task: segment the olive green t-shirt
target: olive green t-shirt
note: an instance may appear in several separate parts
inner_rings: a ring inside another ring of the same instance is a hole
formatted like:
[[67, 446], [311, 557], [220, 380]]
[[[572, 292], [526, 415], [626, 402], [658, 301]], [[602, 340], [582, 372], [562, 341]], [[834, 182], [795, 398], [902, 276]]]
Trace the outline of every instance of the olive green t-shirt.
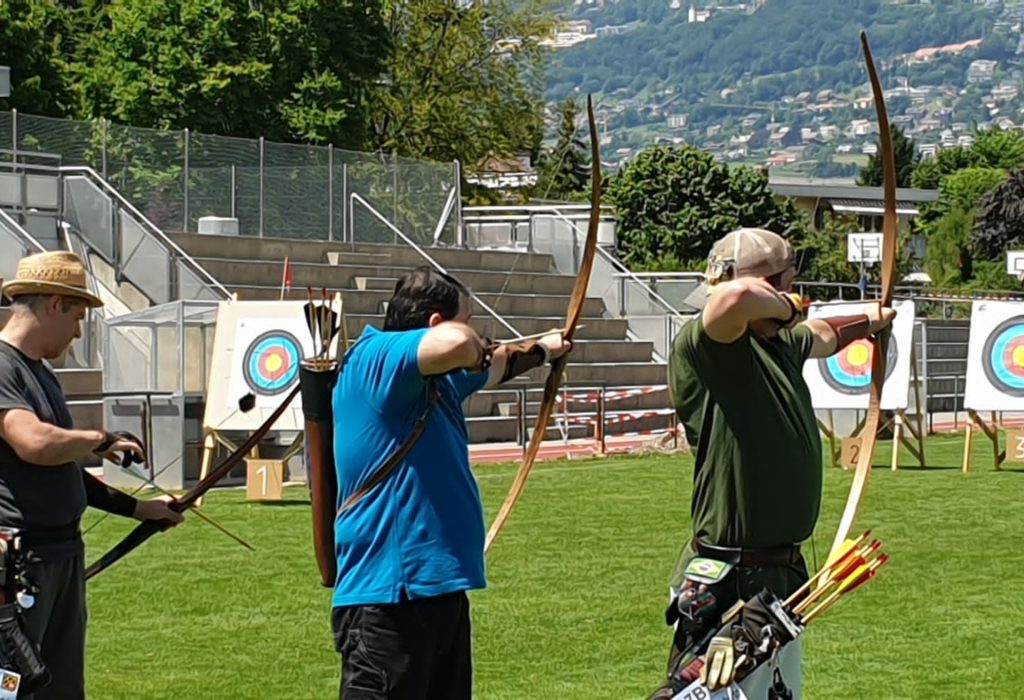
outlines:
[[[669, 364], [669, 385], [677, 413], [696, 457], [691, 513], [695, 535], [712, 545], [741, 547], [771, 547], [802, 542], [811, 536], [819, 514], [822, 488], [821, 442], [810, 395], [801, 370], [812, 349], [813, 337], [805, 325], [781, 331], [777, 337], [765, 340], [748, 332], [733, 343], [717, 343], [706, 334], [699, 316], [684, 325], [675, 340]], [[709, 394], [713, 405], [708, 443], [700, 444], [701, 429]]]

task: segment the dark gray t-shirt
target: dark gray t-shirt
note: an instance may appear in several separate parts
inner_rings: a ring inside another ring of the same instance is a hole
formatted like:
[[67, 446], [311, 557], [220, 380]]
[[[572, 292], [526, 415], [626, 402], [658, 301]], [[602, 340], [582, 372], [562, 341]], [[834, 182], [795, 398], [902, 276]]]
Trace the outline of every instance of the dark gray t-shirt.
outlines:
[[[73, 462], [59, 466], [40, 466], [23, 461], [6, 441], [0, 438], [0, 525], [28, 530], [56, 528], [78, 522], [86, 506], [86, 495], [81, 467]], [[0, 340], [0, 411], [16, 408], [32, 411], [42, 421], [68, 429], [73, 427], [72, 419], [60, 385], [54, 373], [40, 361], [31, 359], [9, 344]], [[82, 545], [80, 539], [66, 543], [50, 544], [33, 548], [39, 556], [53, 557], [73, 554], [81, 550]]]

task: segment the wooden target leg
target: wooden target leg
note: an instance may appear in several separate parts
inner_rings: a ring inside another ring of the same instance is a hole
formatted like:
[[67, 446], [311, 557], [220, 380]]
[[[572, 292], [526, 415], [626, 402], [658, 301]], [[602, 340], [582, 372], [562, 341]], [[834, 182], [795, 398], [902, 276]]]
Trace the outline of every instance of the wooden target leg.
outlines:
[[892, 446], [891, 467], [892, 472], [898, 470], [899, 449], [901, 442], [903, 424], [903, 420], [900, 412], [896, 412], [894, 419], [893, 426]]
[[975, 415], [973, 411], [968, 411], [968, 419], [966, 425], [964, 451], [962, 463], [962, 473], [969, 473], [970, 465], [973, 430]]
[[[213, 432], [211, 431], [206, 433], [203, 444], [203, 453], [199, 477], [200, 481], [208, 475], [217, 443]], [[195, 507], [202, 507], [204, 498], [202, 497], [195, 502]]]

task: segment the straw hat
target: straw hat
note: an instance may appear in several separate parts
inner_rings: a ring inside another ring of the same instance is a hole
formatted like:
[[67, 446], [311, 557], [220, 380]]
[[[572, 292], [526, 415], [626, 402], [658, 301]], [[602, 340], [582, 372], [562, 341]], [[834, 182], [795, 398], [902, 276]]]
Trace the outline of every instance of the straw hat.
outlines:
[[51, 294], [82, 299], [91, 307], [103, 306], [103, 302], [88, 290], [86, 271], [79, 257], [73, 253], [64, 251], [51, 251], [27, 256], [19, 261], [15, 278], [2, 285], [2, 293], [12, 299], [18, 296], [38, 294], [47, 295]]

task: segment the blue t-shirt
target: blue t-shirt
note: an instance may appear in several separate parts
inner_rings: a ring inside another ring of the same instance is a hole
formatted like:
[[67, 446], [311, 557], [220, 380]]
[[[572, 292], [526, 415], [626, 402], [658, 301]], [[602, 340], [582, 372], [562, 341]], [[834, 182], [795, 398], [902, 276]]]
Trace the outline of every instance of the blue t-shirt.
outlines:
[[[461, 401], [485, 385], [489, 373], [461, 371], [433, 378], [441, 396], [430, 412], [425, 430], [396, 470], [338, 518], [335, 524], [335, 548], [339, 567], [332, 605], [385, 604], [398, 602], [403, 591], [409, 599], [436, 596], [456, 591], [485, 587], [483, 510], [477, 485], [470, 469], [467, 431]], [[417, 349], [428, 329], [394, 332], [368, 327], [345, 358], [333, 394], [335, 460], [338, 477], [338, 508], [403, 443], [427, 405], [428, 379], [421, 374], [417, 362]]]

